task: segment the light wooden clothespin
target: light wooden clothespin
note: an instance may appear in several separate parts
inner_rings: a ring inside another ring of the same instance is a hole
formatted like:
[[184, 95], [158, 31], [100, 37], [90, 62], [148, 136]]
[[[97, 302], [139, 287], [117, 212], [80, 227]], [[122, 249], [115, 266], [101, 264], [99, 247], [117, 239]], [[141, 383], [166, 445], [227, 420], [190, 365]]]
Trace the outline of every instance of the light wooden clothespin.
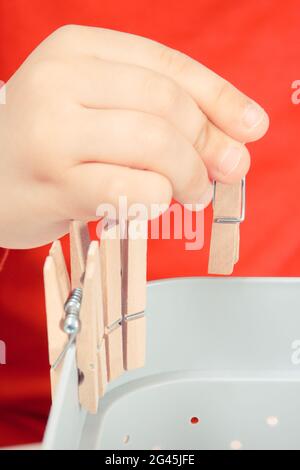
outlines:
[[126, 369], [132, 369], [144, 365], [145, 355], [145, 321], [144, 314], [146, 298], [146, 257], [147, 237], [135, 239], [131, 236], [129, 227], [133, 222], [125, 223], [127, 239], [121, 242], [119, 224], [102, 224], [101, 246], [98, 241], [90, 241], [88, 229], [83, 222], [73, 221], [70, 226], [71, 268], [71, 283], [67, 270], [60, 242], [54, 241], [44, 266], [44, 276], [50, 364], [51, 368], [51, 384], [53, 397], [60, 376], [62, 363], [65, 353], [72, 344], [76, 343], [76, 358], [79, 375], [78, 395], [80, 404], [91, 413], [97, 412], [99, 398], [104, 395], [107, 382], [116, 378]]
[[122, 317], [121, 284], [121, 251], [120, 228], [119, 223], [113, 223], [107, 222], [102, 224], [103, 226], [101, 236], [101, 257], [102, 279], [105, 331], [105, 339], [107, 358], [108, 380], [110, 381], [116, 378], [122, 374], [124, 370], [123, 363]]
[[[146, 320], [144, 315], [146, 304], [147, 244], [147, 221], [138, 221], [134, 220], [126, 223], [124, 227], [124, 236], [122, 240], [122, 300], [123, 326], [123, 331], [124, 365], [126, 371], [144, 366], [145, 361], [146, 347]], [[138, 223], [140, 231], [138, 234], [133, 230]]]
[[89, 413], [96, 413], [98, 406], [98, 398], [103, 395], [107, 381], [106, 362], [106, 353], [104, 343], [104, 326], [100, 266], [99, 241], [90, 242], [87, 229], [83, 223], [73, 222], [70, 228], [72, 287], [70, 284], [60, 243], [59, 241], [54, 242], [45, 263], [44, 270], [44, 275], [48, 332], [49, 354], [51, 369], [51, 378], [52, 394], [54, 395], [65, 352], [76, 339], [76, 356], [80, 380], [79, 389], [79, 402]]
[[234, 266], [238, 260], [239, 256], [239, 224], [245, 220], [245, 177], [240, 182], [233, 185], [227, 185], [220, 183], [214, 183], [213, 211], [213, 220], [208, 270], [209, 274], [215, 274], [228, 275], [232, 274]]
[[80, 221], [72, 221], [70, 224], [70, 249], [71, 271], [71, 281], [72, 289], [77, 288], [83, 288], [84, 274], [85, 274], [87, 257], [88, 250], [91, 242], [87, 224]]
[[[89, 409], [93, 408], [96, 411], [97, 396], [103, 397], [107, 382], [107, 374], [106, 351], [104, 337], [104, 322], [102, 280], [100, 264], [100, 256], [99, 243], [96, 241], [91, 242], [88, 227], [85, 223], [78, 221], [73, 221], [70, 226], [71, 280], [72, 289], [82, 288], [82, 302], [80, 308], [80, 318], [81, 328], [78, 334], [76, 352], [77, 350], [77, 362], [78, 368], [82, 376], [81, 381], [82, 385], [79, 387], [80, 403], [88, 403], [92, 398], [91, 390], [94, 391], [94, 400], [88, 404]], [[89, 374], [86, 380], [82, 380], [85, 377], [84, 370]]]
[[57, 384], [59, 380], [61, 372], [61, 363], [55, 368], [52, 367], [64, 349], [66, 342], [66, 335], [61, 327], [64, 321], [65, 314], [64, 309], [64, 305], [70, 292], [70, 281], [66, 266], [60, 241], [56, 240], [53, 244], [44, 265], [44, 275], [45, 297], [47, 317], [48, 344], [49, 354], [49, 360], [51, 368], [50, 373], [52, 398], [54, 397]]

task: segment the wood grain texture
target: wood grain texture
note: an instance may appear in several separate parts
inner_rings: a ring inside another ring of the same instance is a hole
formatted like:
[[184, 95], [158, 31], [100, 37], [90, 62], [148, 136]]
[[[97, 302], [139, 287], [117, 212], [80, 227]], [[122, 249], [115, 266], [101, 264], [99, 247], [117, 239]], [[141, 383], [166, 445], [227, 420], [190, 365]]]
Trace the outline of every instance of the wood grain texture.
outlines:
[[105, 335], [105, 339], [107, 362], [107, 373], [109, 382], [117, 378], [124, 372], [123, 359], [123, 334], [121, 325], [115, 328], [111, 331], [107, 331]]
[[211, 239], [208, 273], [213, 274], [228, 275], [232, 274], [235, 262], [236, 262], [237, 248], [237, 230], [238, 228], [236, 224], [227, 224], [213, 223]]
[[127, 371], [145, 366], [146, 342], [146, 320], [145, 315], [141, 317], [124, 322], [123, 330], [124, 328], [124, 341], [125, 349], [124, 353], [125, 362], [124, 366]]
[[[51, 247], [49, 256], [46, 259], [44, 266], [44, 281], [45, 295], [48, 339], [49, 359], [51, 367], [62, 351], [67, 341], [67, 336], [63, 331], [61, 327], [65, 315], [64, 308], [64, 304], [70, 292], [70, 282], [60, 242], [56, 240]], [[60, 365], [56, 370], [51, 369], [51, 389], [53, 398], [60, 375], [61, 369]]]
[[53, 259], [56, 268], [59, 286], [63, 302], [65, 302], [71, 290], [71, 285], [69, 275], [67, 269], [63, 252], [61, 242], [57, 240], [53, 242], [53, 243], [50, 249], [49, 254]]
[[101, 236], [100, 254], [102, 282], [104, 321], [105, 327], [105, 339], [107, 371], [108, 382], [115, 379], [121, 375], [124, 371], [123, 364], [123, 353], [122, 324], [118, 325], [122, 318], [121, 283], [121, 252], [120, 229], [119, 224], [103, 225]]
[[108, 327], [117, 321], [121, 319], [122, 314], [121, 309], [121, 257], [120, 234], [120, 229], [118, 224], [108, 227], [104, 227], [101, 234], [100, 256], [101, 262], [102, 285], [104, 309], [104, 316], [105, 326]]
[[105, 342], [104, 337], [98, 348], [98, 369], [99, 373], [98, 376], [99, 382], [98, 386], [99, 396], [101, 398], [103, 397], [105, 393], [108, 380], [107, 363], [106, 351]]
[[224, 184], [220, 183], [216, 183], [215, 195], [214, 208], [214, 217], [239, 217], [241, 212], [241, 183], [240, 181], [232, 185]]
[[[145, 311], [146, 303], [147, 275], [147, 238], [133, 238], [134, 234], [134, 230], [131, 231], [130, 225], [134, 224], [135, 220], [127, 223], [127, 239], [122, 240], [122, 277], [123, 305], [122, 310], [124, 316], [127, 316]], [[147, 221], [139, 222], [139, 223], [144, 225], [144, 233], [147, 233]]]
[[87, 224], [83, 222], [79, 221], [72, 221], [70, 224], [70, 249], [71, 271], [71, 281], [72, 289], [79, 287], [83, 288], [84, 274], [86, 265], [87, 255], [90, 243], [90, 237]]
[[83, 380], [79, 386], [79, 399], [81, 406], [89, 412], [95, 414], [98, 408], [98, 398], [100, 393], [99, 388], [99, 362], [97, 346], [98, 341], [97, 334], [97, 317], [98, 313], [97, 308], [98, 303], [96, 300], [99, 290], [97, 274], [97, 263], [99, 263], [99, 255], [98, 242], [91, 242], [88, 252], [83, 288], [83, 295], [80, 313], [81, 329], [77, 337], [76, 345], [77, 359], [77, 365], [83, 376]]
[[96, 311], [96, 329], [97, 345], [98, 367], [99, 389], [99, 396], [102, 397], [105, 392], [108, 380], [107, 361], [105, 343], [104, 337], [105, 333], [104, 310], [103, 300], [102, 283], [102, 277], [100, 259], [100, 250], [98, 242], [92, 242], [95, 246], [95, 280], [94, 299]]
[[[124, 320], [123, 325], [123, 333], [124, 367], [126, 371], [144, 366], [146, 343], [146, 337], [145, 318], [142, 317], [129, 319], [131, 315], [137, 314], [145, 311], [146, 305], [147, 273], [147, 238], [142, 236], [135, 238], [135, 232], [131, 230], [131, 226], [135, 221], [127, 222], [127, 228], [126, 230], [127, 238], [122, 241], [122, 311]], [[138, 223], [144, 224], [141, 234], [147, 234], [147, 221]]]
[[[212, 228], [209, 259], [208, 272], [210, 274], [228, 275], [232, 274], [234, 266], [239, 258], [239, 223], [234, 224], [222, 223], [217, 223], [213, 222]], [[241, 212], [241, 181], [233, 185], [227, 185], [220, 183], [216, 184], [214, 207], [213, 214], [214, 219], [218, 217], [239, 217]]]

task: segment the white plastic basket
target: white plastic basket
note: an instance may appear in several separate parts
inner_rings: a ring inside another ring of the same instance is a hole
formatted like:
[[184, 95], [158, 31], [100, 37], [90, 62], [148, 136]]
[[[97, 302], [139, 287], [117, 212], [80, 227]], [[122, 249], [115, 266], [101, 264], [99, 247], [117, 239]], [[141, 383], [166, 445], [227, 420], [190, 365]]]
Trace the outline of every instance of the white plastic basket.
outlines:
[[86, 414], [78, 405], [78, 388], [74, 346], [66, 355], [62, 377], [52, 408], [44, 440], [44, 449], [191, 449], [300, 449], [300, 360], [300, 306], [300, 278], [190, 278], [159, 281], [148, 284], [147, 323], [147, 345], [146, 366], [142, 369], [124, 373], [122, 377], [110, 384], [95, 416]]

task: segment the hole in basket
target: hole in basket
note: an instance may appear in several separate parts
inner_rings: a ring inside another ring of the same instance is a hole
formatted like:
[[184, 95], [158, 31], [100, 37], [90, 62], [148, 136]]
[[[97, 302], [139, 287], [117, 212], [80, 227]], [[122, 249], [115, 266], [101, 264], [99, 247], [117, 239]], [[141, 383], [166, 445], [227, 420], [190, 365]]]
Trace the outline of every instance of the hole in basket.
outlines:
[[201, 421], [200, 420], [198, 417], [194, 416], [190, 418], [190, 423], [193, 424], [197, 424]]
[[243, 447], [242, 443], [238, 440], [233, 440], [230, 444], [230, 448], [233, 450], [239, 450]]
[[279, 420], [277, 416], [269, 416], [266, 418], [266, 422], [269, 427], [275, 427], [279, 424]]
[[128, 444], [130, 439], [130, 436], [129, 435], [125, 435], [123, 438], [123, 442], [124, 444]]

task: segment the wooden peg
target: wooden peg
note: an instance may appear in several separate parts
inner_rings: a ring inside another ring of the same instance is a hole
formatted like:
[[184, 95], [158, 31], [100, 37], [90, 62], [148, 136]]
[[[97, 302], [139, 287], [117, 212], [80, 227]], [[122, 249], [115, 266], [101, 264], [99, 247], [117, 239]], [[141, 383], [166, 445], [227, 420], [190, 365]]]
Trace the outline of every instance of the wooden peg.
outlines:
[[239, 258], [240, 239], [240, 227], [238, 223], [236, 229], [235, 241], [234, 239], [235, 247], [235, 251], [234, 264], [236, 264], [238, 262]]
[[[61, 245], [60, 241], [55, 241], [50, 250], [49, 255], [46, 259], [44, 266], [44, 278], [47, 324], [48, 337], [49, 359], [50, 365], [52, 366], [60, 354], [64, 347], [67, 339], [66, 334], [62, 331], [61, 326], [64, 316], [64, 304], [70, 291], [70, 282], [66, 267]], [[53, 399], [61, 371], [61, 365], [55, 369], [51, 369], [50, 375], [51, 383], [52, 399]]]
[[[80, 315], [81, 328], [76, 341], [77, 361], [77, 365], [80, 372], [81, 380], [79, 387], [79, 399], [81, 406], [94, 415], [98, 408], [98, 399], [101, 392], [100, 388], [105, 389], [106, 371], [100, 369], [103, 363], [99, 358], [100, 347], [99, 334], [101, 331], [101, 326], [99, 306], [102, 304], [99, 301], [99, 284], [101, 287], [101, 282], [99, 274], [99, 245], [97, 241], [92, 241], [88, 251], [83, 287], [82, 302], [81, 304]], [[102, 378], [98, 376], [101, 374]]]
[[213, 274], [220, 274], [227, 275], [232, 274], [234, 266], [239, 257], [239, 227], [241, 219], [241, 207], [244, 202], [242, 199], [244, 182], [239, 182], [233, 185], [227, 185], [220, 183], [216, 183], [215, 190], [212, 232], [211, 239], [208, 273]]
[[[126, 240], [121, 244], [120, 228], [118, 224], [107, 226], [103, 229], [100, 252], [98, 241], [90, 242], [88, 230], [84, 224], [76, 221], [71, 223], [70, 232], [72, 280], [71, 284], [67, 271], [60, 242], [54, 243], [46, 260], [44, 269], [50, 364], [57, 366], [51, 373], [51, 379], [53, 394], [61, 370], [62, 360], [67, 349], [76, 339], [76, 352], [77, 366], [80, 372], [79, 397], [80, 404], [90, 413], [97, 413], [99, 396], [103, 396], [107, 382], [119, 376], [123, 371], [125, 366], [127, 370], [143, 366], [145, 359], [145, 322], [144, 313], [146, 301], [146, 264], [147, 242], [147, 222], [137, 222], [145, 228], [137, 238], [132, 230], [136, 224], [136, 220], [126, 224]], [[63, 332], [62, 325], [67, 333]]]
[[95, 268], [94, 291], [96, 314], [97, 353], [98, 361], [98, 365], [99, 397], [103, 397], [105, 392], [108, 380], [107, 363], [106, 353], [105, 338], [104, 310], [103, 299], [102, 284], [102, 280], [100, 260], [100, 255], [99, 242], [92, 242], [90, 246], [95, 245]]
[[122, 324], [121, 323], [122, 318], [121, 303], [121, 264], [120, 229], [119, 224], [110, 225], [106, 224], [102, 229], [100, 251], [102, 282], [103, 302], [105, 330], [105, 339], [107, 363], [108, 382], [120, 376], [124, 372], [123, 361]]
[[79, 221], [72, 221], [70, 224], [70, 247], [71, 257], [70, 255], [71, 263], [71, 281], [72, 289], [83, 286], [84, 273], [85, 271], [87, 255], [90, 243], [90, 238], [87, 224], [83, 222]]
[[[124, 367], [127, 370], [143, 367], [145, 362], [146, 338], [146, 320], [144, 314], [146, 303], [146, 286], [147, 264], [147, 221], [138, 221], [134, 220], [126, 223], [125, 237], [122, 241], [122, 308], [124, 324], [123, 329]], [[138, 225], [140, 229], [138, 234], [135, 232]]]
[[[91, 242], [87, 225], [79, 221], [73, 221], [70, 225], [71, 266], [72, 278], [72, 288], [83, 287], [83, 297], [85, 301], [82, 305], [80, 312], [81, 325], [83, 316], [91, 315], [95, 317], [96, 327], [94, 332], [89, 331], [93, 336], [96, 342], [97, 372], [95, 376], [89, 373], [89, 378], [92, 383], [89, 387], [93, 387], [93, 380], [98, 380], [98, 396], [103, 397], [107, 383], [107, 375], [106, 352], [104, 334], [104, 323], [103, 302], [101, 272], [100, 263], [99, 242]], [[83, 406], [87, 409], [94, 409], [91, 403], [86, 404], [86, 386], [82, 386], [81, 390]], [[89, 263], [93, 265], [93, 281], [89, 280], [85, 281], [85, 273]], [[84, 355], [85, 345], [82, 340], [83, 336], [78, 335], [78, 351], [82, 350]], [[86, 310], [90, 307], [95, 310], [95, 314]]]
[[70, 292], [71, 286], [70, 279], [66, 265], [64, 256], [61, 243], [58, 239], [52, 245], [49, 251], [49, 255], [53, 258], [57, 273], [62, 298], [64, 303]]

